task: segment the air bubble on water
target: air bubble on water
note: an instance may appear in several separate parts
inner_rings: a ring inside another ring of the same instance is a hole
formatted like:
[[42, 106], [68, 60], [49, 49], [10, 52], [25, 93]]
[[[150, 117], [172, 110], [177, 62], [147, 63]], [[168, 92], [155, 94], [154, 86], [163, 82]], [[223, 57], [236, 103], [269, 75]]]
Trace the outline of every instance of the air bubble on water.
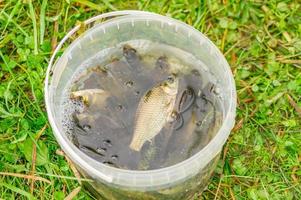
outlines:
[[168, 122], [173, 125], [173, 129], [177, 130], [181, 128], [182, 127], [184, 123], [183, 116], [177, 112], [175, 111], [174, 110], [171, 114], [169, 119]]
[[[61, 105], [61, 107], [63, 118], [62, 123], [62, 127], [65, 133], [71, 135], [74, 128], [74, 121], [72, 118], [72, 114], [76, 112], [80, 112], [84, 109], [82, 104], [79, 101], [71, 100], [67, 98], [65, 99], [64, 99]], [[66, 93], [68, 93], [67, 90]]]
[[117, 161], [118, 157], [118, 155], [112, 155], [111, 157], [113, 161]]
[[112, 144], [110, 140], [103, 140], [103, 144], [108, 147], [112, 147]]
[[98, 135], [102, 135], [102, 132], [99, 131], [95, 133]]
[[96, 152], [100, 154], [105, 155], [107, 150], [106, 148], [100, 148], [102, 147], [98, 148], [97, 147]]
[[78, 148], [82, 150], [82, 151], [86, 151], [102, 156], [103, 156], [105, 155], [99, 152], [93, 148], [92, 147], [79, 144]]
[[206, 109], [202, 108], [199, 110], [201, 113], [206, 113]]
[[124, 108], [120, 103], [117, 107], [118, 109], [118, 110], [122, 111]]
[[166, 69], [168, 66], [167, 57], [165, 56], [161, 56], [157, 59], [156, 63], [156, 67], [157, 66], [161, 69]]
[[219, 87], [215, 87], [215, 88], [213, 92], [217, 95], [221, 94], [220, 93], [220, 88]]
[[141, 93], [138, 91], [136, 91], [135, 94], [137, 96]]
[[176, 111], [173, 111], [170, 116], [170, 122], [174, 122], [176, 120], [178, 120], [176, 119], [180, 116], [179, 115]]
[[115, 166], [113, 162], [109, 161], [104, 161], [103, 164], [110, 165], [111, 166]]
[[209, 70], [207, 66], [203, 66], [204, 71], [206, 72], [210, 71]]
[[128, 81], [124, 84], [127, 85], [125, 86], [132, 87], [134, 83], [132, 82], [134, 81]]
[[202, 121], [199, 121], [195, 124], [199, 127], [202, 125]]
[[88, 131], [91, 129], [91, 126], [87, 124], [85, 124], [82, 126], [83, 130]]
[[200, 72], [198, 70], [194, 69], [191, 71], [192, 74], [196, 76], [200, 76]]
[[168, 76], [167, 80], [169, 83], [173, 83], [174, 81], [174, 77], [175, 76], [172, 75]]
[[216, 87], [214, 84], [210, 83], [209, 88], [209, 92], [212, 92], [210, 93], [214, 92], [214, 91]]
[[77, 147], [79, 147], [79, 142], [77, 138], [74, 134], [72, 134], [71, 132], [69, 137], [73, 144]]

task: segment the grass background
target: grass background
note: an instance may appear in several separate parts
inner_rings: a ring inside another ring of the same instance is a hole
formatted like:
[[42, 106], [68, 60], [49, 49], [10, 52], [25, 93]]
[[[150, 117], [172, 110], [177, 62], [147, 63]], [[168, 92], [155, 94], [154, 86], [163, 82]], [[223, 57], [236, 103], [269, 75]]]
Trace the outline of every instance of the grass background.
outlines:
[[[301, 109], [301, 3], [297, 0], [256, 0], [250, 1], [240, 0], [202, 0], [198, 1], [184, 0], [142, 0], [138, 1], [128, 0], [105, 0], [101, 1], [75, 0], [64, 0], [60, 1], [50, 0], [0, 0], [0, 166], [0, 199], [25, 199], [29, 198], [46, 199], [63, 199], [79, 186], [70, 165], [61, 153], [57, 151], [58, 147], [47, 120], [43, 98], [43, 84], [46, 68], [53, 49], [59, 40], [76, 24], [95, 15], [113, 10], [131, 9], [146, 10], [174, 17], [191, 25], [207, 35], [225, 55], [235, 76], [238, 96], [237, 122], [225, 148], [224, 152], [207, 190], [202, 194], [196, 195], [196, 199], [301, 199]], [[82, 189], [74, 199], [93, 199]], [[41, 178], [33, 183], [32, 174]]]

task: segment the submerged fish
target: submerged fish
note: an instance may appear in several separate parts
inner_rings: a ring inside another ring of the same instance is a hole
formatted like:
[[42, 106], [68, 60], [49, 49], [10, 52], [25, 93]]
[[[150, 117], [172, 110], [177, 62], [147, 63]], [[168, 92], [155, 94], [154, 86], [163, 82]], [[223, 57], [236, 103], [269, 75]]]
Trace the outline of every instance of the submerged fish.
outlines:
[[71, 93], [71, 98], [74, 99], [80, 99], [84, 104], [89, 106], [91, 105], [95, 105], [102, 106], [105, 102], [108, 97], [109, 97], [109, 93], [108, 92], [101, 89], [85, 89], [87, 90], [82, 90], [76, 91]]
[[143, 145], [147, 141], [149, 141], [157, 135], [167, 122], [172, 121], [172, 115], [175, 104], [176, 98], [178, 91], [178, 85], [179, 81], [177, 77], [171, 76], [165, 81], [159, 85], [152, 89], [147, 92], [142, 98], [139, 103], [137, 110], [133, 137], [130, 146], [131, 149], [139, 152]]

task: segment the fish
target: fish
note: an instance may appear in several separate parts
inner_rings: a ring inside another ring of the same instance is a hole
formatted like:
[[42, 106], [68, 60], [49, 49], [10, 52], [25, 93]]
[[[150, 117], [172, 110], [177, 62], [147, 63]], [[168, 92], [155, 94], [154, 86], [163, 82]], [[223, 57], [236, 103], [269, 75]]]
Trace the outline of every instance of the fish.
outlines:
[[175, 119], [173, 116], [176, 98], [178, 91], [179, 79], [174, 75], [170, 76], [164, 81], [155, 87], [148, 91], [146, 93], [139, 102], [136, 113], [134, 129], [133, 137], [130, 144], [129, 148], [135, 151], [140, 151], [142, 147], [146, 141], [151, 141], [161, 130], [167, 122], [171, 122]]
[[82, 90], [76, 91], [71, 93], [71, 99], [80, 99], [85, 105], [89, 106], [94, 105], [103, 106], [107, 98], [110, 96], [108, 92], [101, 89], [84, 89], [86, 90]]

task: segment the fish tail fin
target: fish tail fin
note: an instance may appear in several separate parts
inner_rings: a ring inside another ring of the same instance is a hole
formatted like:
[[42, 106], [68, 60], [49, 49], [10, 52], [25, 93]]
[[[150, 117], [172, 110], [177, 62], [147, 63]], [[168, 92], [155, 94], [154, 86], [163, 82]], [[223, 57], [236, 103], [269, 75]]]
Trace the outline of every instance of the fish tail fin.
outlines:
[[143, 145], [143, 143], [139, 141], [136, 141], [133, 139], [129, 147], [133, 150], [136, 151], [140, 151]]

